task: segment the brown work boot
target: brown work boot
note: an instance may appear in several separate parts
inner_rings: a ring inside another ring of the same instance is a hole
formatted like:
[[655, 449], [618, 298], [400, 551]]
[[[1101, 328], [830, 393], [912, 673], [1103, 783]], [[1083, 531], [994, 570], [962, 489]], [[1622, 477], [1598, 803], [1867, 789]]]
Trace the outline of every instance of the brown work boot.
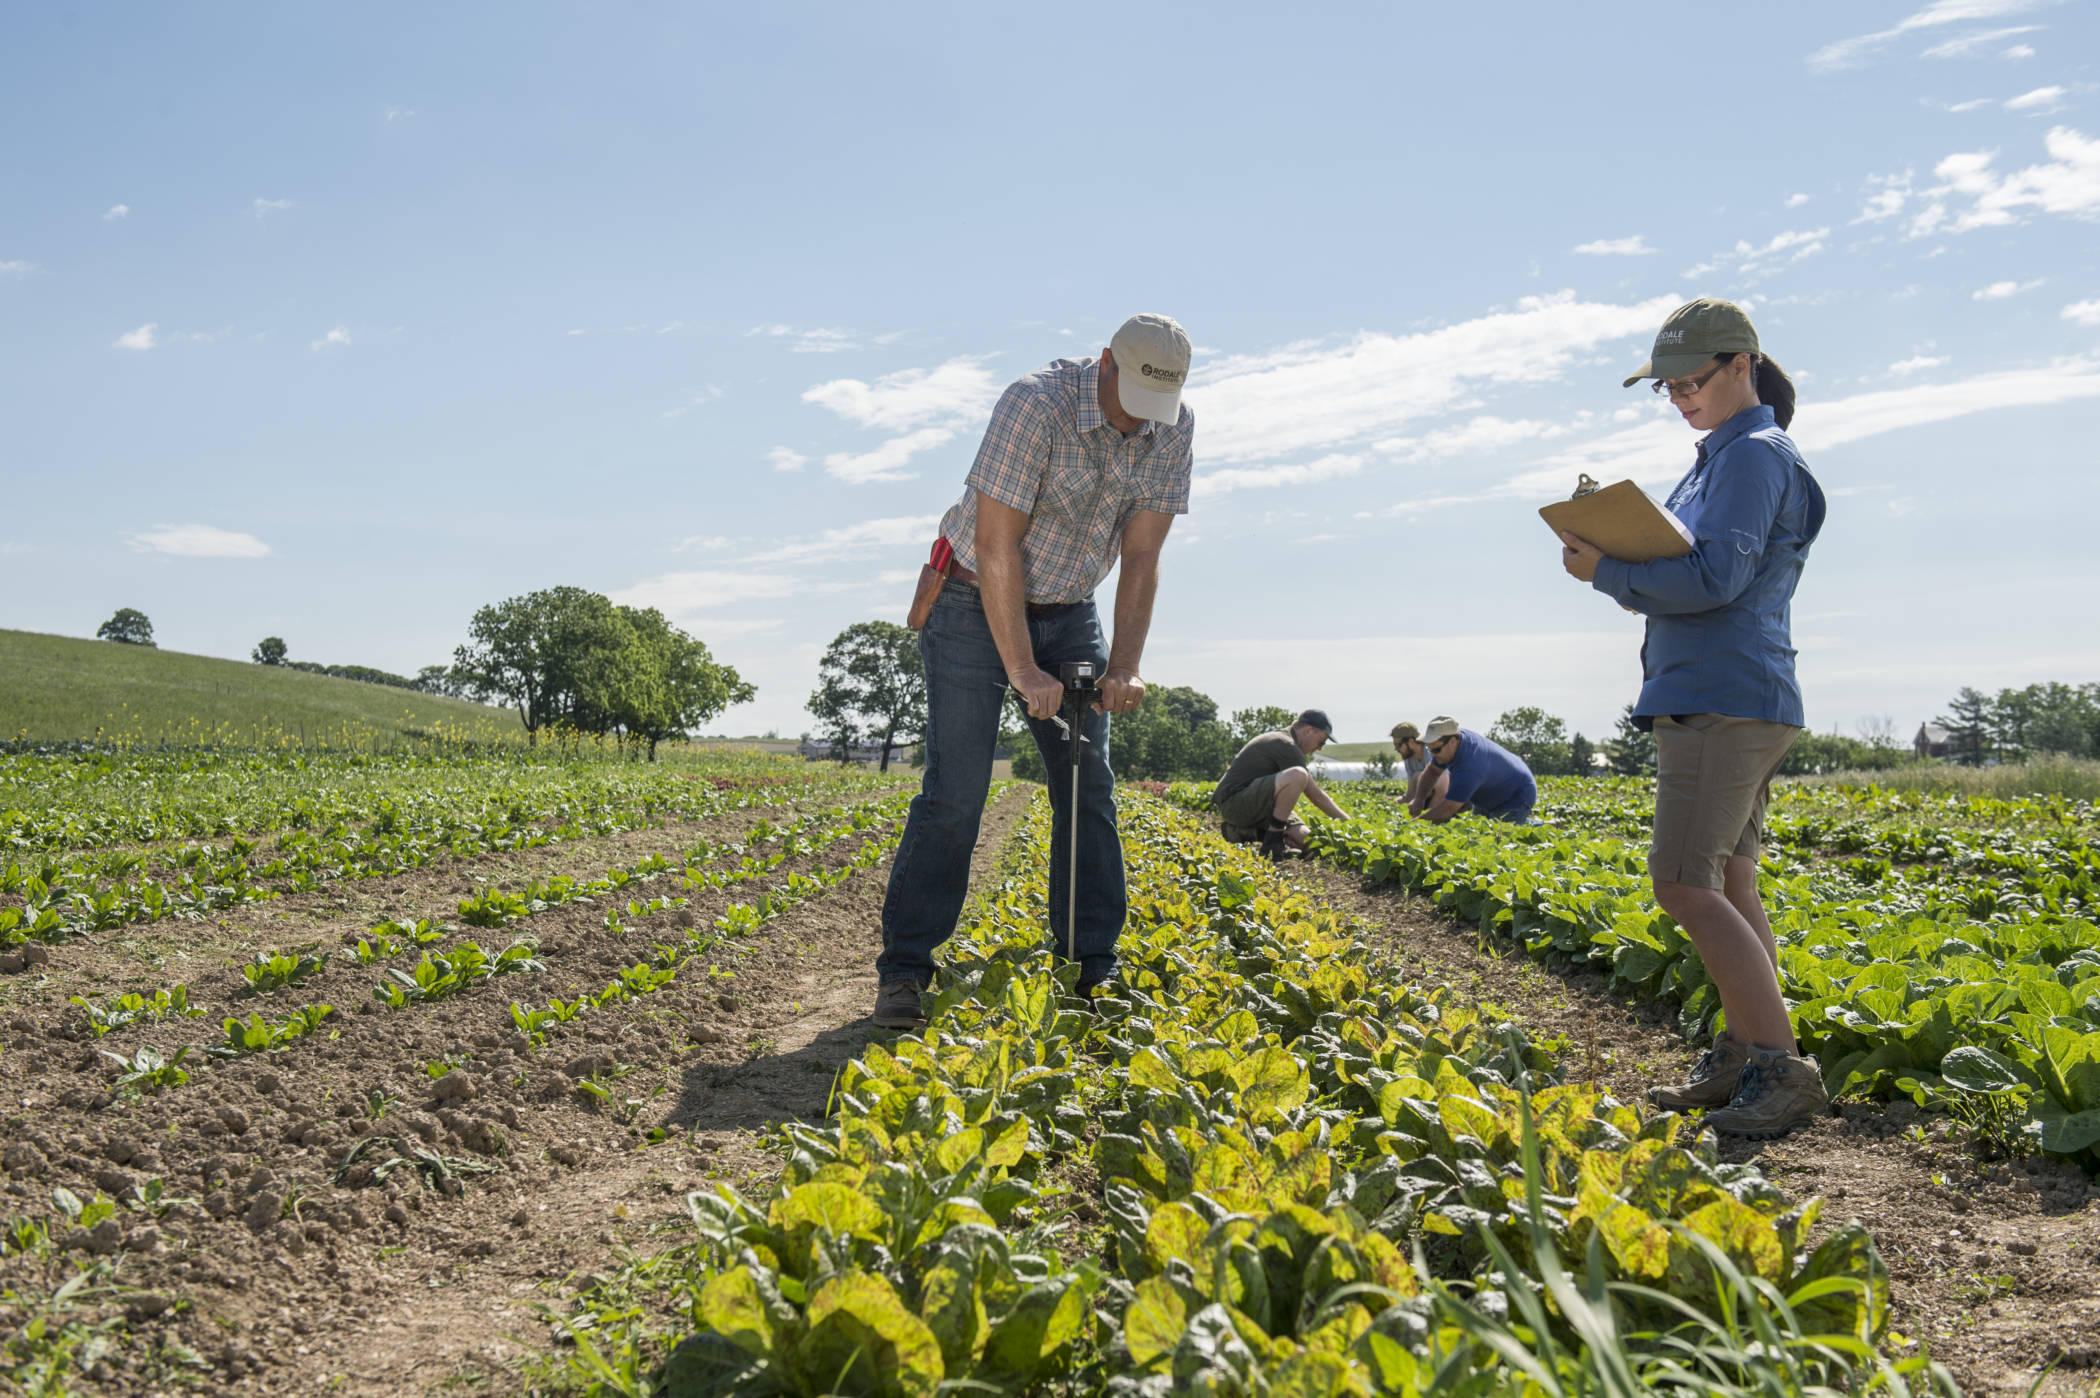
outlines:
[[1782, 1051], [1751, 1048], [1737, 1080], [1735, 1094], [1726, 1106], [1709, 1112], [1703, 1121], [1718, 1132], [1753, 1139], [1775, 1139], [1830, 1112], [1830, 1103], [1816, 1059]]
[[872, 1018], [876, 1026], [888, 1029], [908, 1030], [922, 1027], [927, 1023], [922, 1004], [922, 991], [916, 981], [908, 978], [881, 982]]
[[1649, 1105], [1660, 1110], [1682, 1111], [1723, 1107], [1733, 1098], [1737, 1079], [1746, 1060], [1745, 1046], [1723, 1033], [1696, 1061], [1687, 1080], [1681, 1084], [1651, 1087], [1646, 1094]]

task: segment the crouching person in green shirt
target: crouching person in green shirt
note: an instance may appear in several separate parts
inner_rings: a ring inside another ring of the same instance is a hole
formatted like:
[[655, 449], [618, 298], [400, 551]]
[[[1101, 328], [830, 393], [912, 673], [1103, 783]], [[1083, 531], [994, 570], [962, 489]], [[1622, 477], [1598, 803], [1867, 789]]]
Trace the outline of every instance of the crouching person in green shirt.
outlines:
[[1302, 796], [1331, 818], [1347, 821], [1348, 816], [1323, 792], [1308, 769], [1306, 758], [1331, 740], [1331, 723], [1323, 710], [1311, 709], [1302, 712], [1288, 731], [1271, 731], [1254, 737], [1240, 750], [1212, 794], [1227, 839], [1247, 843], [1259, 841], [1263, 855], [1278, 860], [1303, 854], [1308, 828], [1292, 816], [1296, 804]]

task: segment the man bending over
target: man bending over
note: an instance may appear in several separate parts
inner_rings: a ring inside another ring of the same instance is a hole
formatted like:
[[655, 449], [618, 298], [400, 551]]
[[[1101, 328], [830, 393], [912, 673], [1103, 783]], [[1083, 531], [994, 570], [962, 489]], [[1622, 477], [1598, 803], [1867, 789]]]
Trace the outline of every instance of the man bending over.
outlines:
[[1271, 731], [1252, 738], [1236, 756], [1211, 796], [1224, 825], [1256, 831], [1263, 854], [1273, 860], [1304, 853], [1308, 828], [1292, 816], [1296, 803], [1303, 796], [1331, 818], [1347, 821], [1348, 817], [1320, 788], [1306, 765], [1306, 758], [1331, 740], [1331, 723], [1323, 710], [1311, 709], [1302, 712], [1288, 731]]
[[1537, 798], [1535, 779], [1523, 759], [1478, 733], [1461, 727], [1453, 717], [1440, 716], [1432, 720], [1422, 739], [1432, 762], [1410, 799], [1410, 812], [1439, 824], [1469, 809], [1488, 818], [1520, 825], [1529, 824]]

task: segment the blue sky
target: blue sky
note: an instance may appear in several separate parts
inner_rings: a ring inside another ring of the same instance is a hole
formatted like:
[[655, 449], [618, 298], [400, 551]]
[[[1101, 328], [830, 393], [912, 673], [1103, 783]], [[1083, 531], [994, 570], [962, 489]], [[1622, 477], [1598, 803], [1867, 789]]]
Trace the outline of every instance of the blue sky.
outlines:
[[2100, 24], [2093, 5], [2026, 0], [1869, 0], [1756, 7], [1355, 6], [1297, 19], [1271, 6], [18, 6], [0, 56], [0, 378], [0, 625], [86, 636], [118, 606], [147, 610], [165, 647], [233, 657], [277, 633], [299, 658], [412, 670], [447, 659], [477, 605], [562, 582], [660, 606], [761, 686], [724, 729], [798, 733], [823, 644], [853, 620], [901, 616], [913, 575], [1003, 383], [1055, 356], [1093, 354], [1134, 310], [1174, 314], [1196, 342], [1196, 506], [1171, 537], [1146, 674], [1241, 704], [1325, 705], [1346, 740], [1447, 711], [1478, 727], [1529, 701], [1599, 734], [1638, 689], [1638, 623], [1566, 578], [1535, 508], [1589, 473], [1665, 488], [1691, 459], [1693, 435], [1622, 379], [1672, 305], [1699, 293], [1742, 299], [1802, 390], [1796, 435], [1834, 501], [1795, 607], [1810, 722], [1825, 731], [1884, 714], [1906, 732], [1962, 686], [2100, 680], [2100, 478]]

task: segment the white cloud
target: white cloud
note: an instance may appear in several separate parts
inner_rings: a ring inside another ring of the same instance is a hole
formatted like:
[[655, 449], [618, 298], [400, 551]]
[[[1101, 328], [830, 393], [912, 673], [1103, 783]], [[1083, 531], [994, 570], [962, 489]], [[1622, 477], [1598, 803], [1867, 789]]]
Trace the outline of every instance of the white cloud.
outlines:
[[27, 260], [16, 259], [14, 260], [0, 260], [0, 276], [26, 276], [37, 270], [37, 264]]
[[184, 557], [215, 558], [258, 558], [271, 554], [269, 546], [251, 534], [224, 530], [212, 526], [199, 524], [161, 525], [151, 530], [128, 535], [128, 541], [135, 550]]
[[2043, 279], [2035, 279], [2025, 283], [2011, 280], [2001, 280], [1978, 289], [1972, 293], [1972, 299], [1979, 301], [1987, 301], [2007, 299], [2038, 287], [2043, 284]]
[[2062, 308], [2061, 317], [2086, 326], [2100, 326], [2100, 298], [2067, 304]]
[[309, 342], [309, 350], [319, 350], [332, 346], [347, 346], [352, 343], [350, 334], [345, 326], [334, 326], [321, 337]]
[[1366, 330], [1339, 344], [1311, 341], [1201, 364], [1187, 395], [1199, 421], [1199, 452], [1205, 461], [1231, 465], [1294, 457], [1392, 434], [1411, 421], [1433, 417], [1468, 403], [1481, 384], [1504, 388], [1559, 379], [1576, 357], [1629, 337], [1651, 335], [1679, 298], [1669, 295], [1627, 305], [1579, 301], [1571, 290], [1551, 295], [1522, 298], [1515, 307], [1436, 329], [1403, 335]]
[[1607, 256], [1612, 255], [1649, 255], [1660, 251], [1646, 244], [1644, 234], [1614, 239], [1602, 239], [1577, 245], [1571, 250], [1578, 254]]
[[2037, 115], [2052, 113], [2062, 109], [2067, 89], [2060, 86], [2045, 86], [2006, 100], [2002, 105], [2006, 110]]
[[725, 551], [735, 546], [738, 540], [729, 536], [692, 536], [682, 540], [671, 548], [674, 553], [690, 550], [701, 552], [718, 552]]
[[134, 330], [120, 335], [113, 343], [113, 347], [129, 350], [144, 351], [153, 349], [157, 342], [156, 337], [157, 323], [147, 323]]
[[1385, 441], [1374, 444], [1379, 450], [1415, 461], [1491, 452], [1524, 442], [1561, 436], [1571, 430], [1570, 426], [1525, 419], [1514, 420], [1482, 415], [1458, 426], [1429, 432], [1417, 439]]
[[416, 114], [414, 109], [390, 105], [384, 108], [384, 120], [388, 123], [413, 118]]
[[108, 209], [101, 217], [102, 221], [109, 222], [121, 221], [129, 216], [131, 211], [128, 205], [119, 203]]
[[775, 446], [768, 451], [767, 460], [772, 469], [779, 472], [792, 472], [801, 470], [808, 463], [808, 457], [785, 446]]
[[1909, 34], [1953, 24], [1990, 20], [2031, 9], [2049, 0], [1934, 0], [1889, 28], [1833, 42], [1810, 54], [1806, 61], [1813, 70], [1828, 71], [1858, 66], [1889, 42]]
[[1791, 210], [1802, 206], [1811, 201], [1812, 196], [1805, 193], [1796, 193], [1787, 197], [1784, 203], [1784, 208]]
[[853, 485], [907, 480], [915, 478], [917, 473], [902, 469], [913, 456], [945, 444], [956, 436], [954, 429], [943, 427], [923, 427], [890, 439], [866, 452], [836, 452], [825, 456], [825, 470], [828, 475]]
[[2036, 56], [2036, 50], [2031, 46], [2023, 43], [2011, 46], [2002, 51], [1997, 57], [2005, 60], [2018, 61], [2032, 58]]
[[815, 536], [786, 542], [751, 556], [745, 562], [764, 564], [795, 563], [836, 560], [905, 549], [922, 550], [929, 547], [940, 522], [941, 515], [878, 518], [823, 531]]
[[656, 609], [673, 618], [752, 600], [775, 600], [790, 597], [804, 590], [803, 580], [792, 574], [736, 570], [704, 570], [668, 573], [609, 594], [612, 601], [625, 606]]
[[[797, 353], [830, 353], [861, 348], [859, 337], [849, 330], [833, 327], [798, 328], [790, 325], [775, 323], [755, 326], [745, 333], [749, 336], [762, 336], [787, 340], [790, 351]], [[886, 344], [897, 338], [896, 334], [875, 337], [875, 342]]]
[[1947, 364], [1951, 358], [1947, 356], [1932, 356], [1920, 354], [1888, 365], [1888, 373], [1901, 377]]
[[708, 384], [692, 392], [682, 404], [661, 414], [664, 419], [674, 420], [685, 415], [696, 408], [720, 399], [724, 396], [724, 390], [717, 384]]
[[[1944, 158], [1933, 171], [1942, 183], [1919, 196], [1928, 203], [1911, 221], [1910, 236], [1919, 237], [1943, 230], [1961, 234], [1978, 228], [2017, 224], [2032, 210], [2086, 219], [2100, 217], [2100, 140], [2089, 139], [2071, 127], [2055, 127], [2043, 139], [2050, 160], [2002, 176], [1993, 170], [1996, 151], [1957, 153]], [[1956, 214], [1953, 206], [1965, 198], [1969, 206]]]
[[1194, 493], [1206, 496], [1253, 488], [1270, 488], [1304, 485], [1356, 475], [1361, 471], [1364, 459], [1361, 455], [1333, 454], [1303, 465], [1281, 465], [1220, 470], [1197, 474], [1192, 483]]
[[883, 376], [870, 383], [857, 379], [838, 379], [814, 385], [802, 394], [802, 401], [823, 407], [860, 426], [898, 432], [935, 422], [964, 427], [987, 415], [1003, 387], [977, 355], [952, 358], [933, 369], [907, 368]]
[[1977, 57], [1984, 48], [2008, 38], [2038, 31], [2042, 26], [2021, 25], [1975, 31], [1946, 40], [1925, 49], [1920, 56], [1931, 59], [1951, 59]]
[[1811, 230], [1791, 230], [1781, 232], [1762, 245], [1754, 245], [1746, 241], [1739, 241], [1729, 255], [1741, 260], [1738, 272], [1754, 272], [1766, 260], [1782, 252], [1792, 251], [1792, 260], [1798, 260], [1823, 250], [1823, 240], [1830, 231], [1827, 226]]
[[287, 199], [267, 199], [258, 197], [253, 200], [250, 206], [250, 213], [257, 218], [262, 218], [274, 213], [290, 209], [295, 206], [295, 201]]
[[1950, 113], [1963, 114], [1983, 109], [1992, 105], [1993, 99], [1987, 98], [1978, 98], [1945, 105], [1944, 109]]

